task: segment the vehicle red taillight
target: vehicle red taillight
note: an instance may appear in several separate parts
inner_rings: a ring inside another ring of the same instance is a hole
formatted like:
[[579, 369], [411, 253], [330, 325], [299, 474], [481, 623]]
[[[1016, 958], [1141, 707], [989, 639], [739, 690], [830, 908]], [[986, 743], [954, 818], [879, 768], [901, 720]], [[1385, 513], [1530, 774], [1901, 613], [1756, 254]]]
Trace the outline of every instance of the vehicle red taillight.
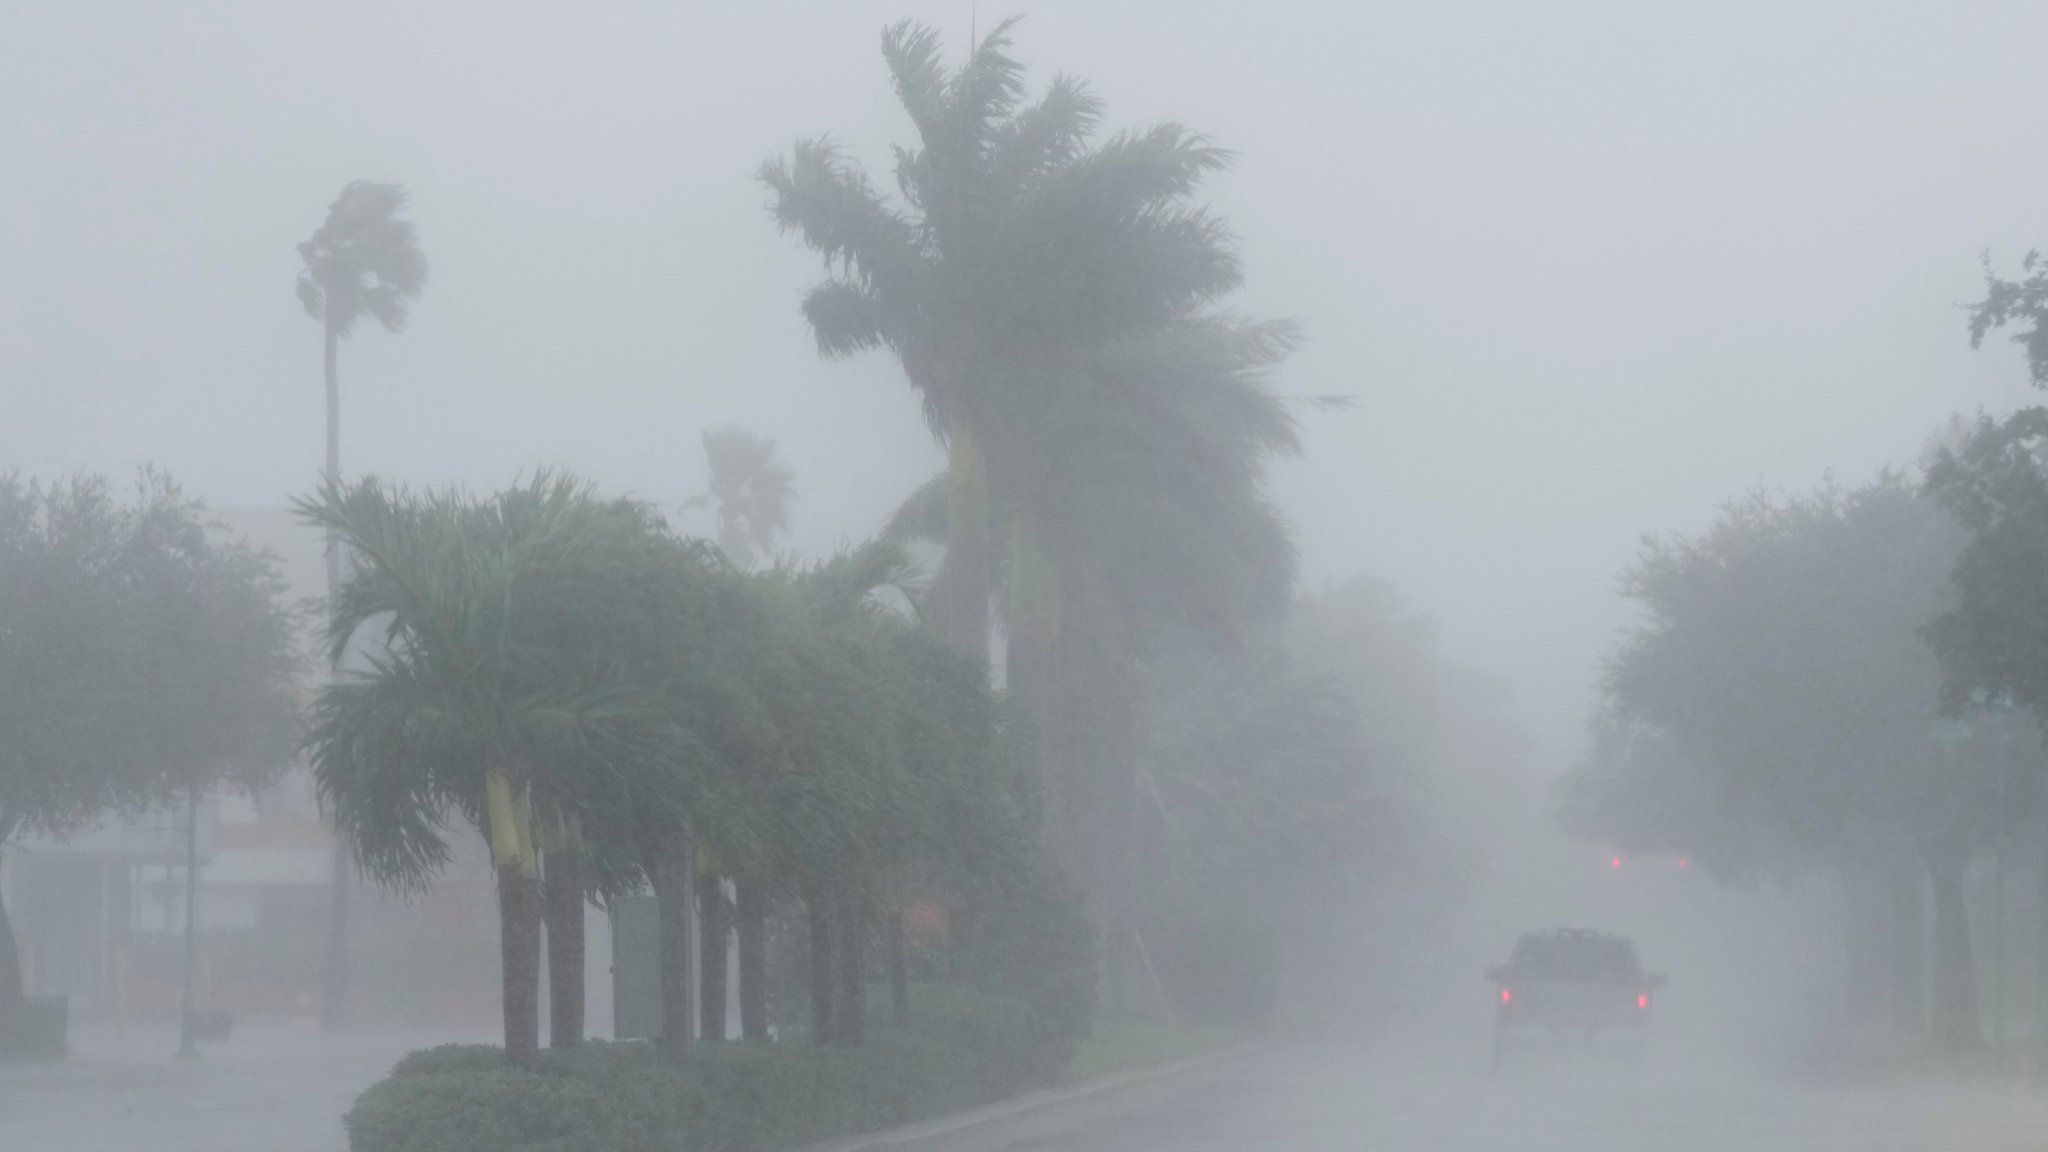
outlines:
[[1649, 1002], [1648, 994], [1644, 993], [1638, 995], [1636, 1003], [1639, 1009], [1647, 1009]]
[[1500, 989], [1500, 1000], [1503, 1005], [1511, 1004], [1512, 1000], [1512, 994], [1511, 989], [1504, 987]]

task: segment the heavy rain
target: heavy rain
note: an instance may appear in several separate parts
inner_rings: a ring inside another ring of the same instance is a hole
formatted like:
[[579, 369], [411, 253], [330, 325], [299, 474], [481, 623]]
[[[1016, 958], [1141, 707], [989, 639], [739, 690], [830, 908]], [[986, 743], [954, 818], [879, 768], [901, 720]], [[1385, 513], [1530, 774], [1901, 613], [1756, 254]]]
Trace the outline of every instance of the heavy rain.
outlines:
[[1363, 1152], [2011, 1152], [2048, 1148], [2048, 261], [2048, 6], [2022, 3], [1080, 3], [133, 4], [0, 2], [0, 1151], [62, 1152], [787, 1152], [841, 1149]]

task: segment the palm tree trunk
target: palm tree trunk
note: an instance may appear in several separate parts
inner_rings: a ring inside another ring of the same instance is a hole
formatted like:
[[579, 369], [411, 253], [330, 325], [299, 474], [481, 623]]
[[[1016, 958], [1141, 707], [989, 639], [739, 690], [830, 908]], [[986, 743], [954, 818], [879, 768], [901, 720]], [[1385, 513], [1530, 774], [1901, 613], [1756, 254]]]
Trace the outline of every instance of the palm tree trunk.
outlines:
[[[348, 984], [347, 950], [351, 852], [346, 840], [336, 831], [330, 864], [329, 917], [322, 985], [321, 1026], [331, 1030], [341, 1027], [345, 1021]], [[340, 398], [338, 378], [338, 332], [331, 318], [324, 326], [324, 373], [326, 410], [324, 480], [338, 481], [340, 473]], [[342, 581], [341, 547], [338, 534], [331, 528], [327, 535], [325, 561], [327, 591], [330, 604]]]
[[736, 906], [740, 1021], [742, 1038], [751, 1041], [764, 1041], [768, 1038], [767, 1021], [766, 954], [766, 899], [759, 882], [744, 880], [737, 885]]
[[949, 458], [947, 478], [948, 536], [942, 567], [933, 585], [943, 593], [939, 613], [941, 632], [956, 650], [976, 658], [984, 668], [989, 660], [989, 630], [992, 583], [990, 560], [990, 507], [986, 461], [978, 440], [965, 421], [956, 421], [948, 434]]
[[653, 884], [658, 905], [659, 937], [659, 977], [662, 1011], [661, 1050], [666, 1057], [676, 1061], [688, 1057], [693, 1040], [692, 987], [689, 953], [690, 864], [687, 848], [662, 857], [654, 871]]
[[1952, 1056], [1966, 1056], [1982, 1052], [1986, 1045], [1979, 1008], [1973, 952], [1961, 882], [1962, 865], [1946, 859], [1938, 865], [1930, 861], [1935, 947], [1933, 1034], [1937, 1050]]
[[889, 910], [886, 923], [892, 1018], [897, 1027], [906, 1027], [910, 1022], [910, 991], [907, 950], [906, 911], [900, 906]]
[[0, 904], [0, 1056], [6, 1056], [18, 1041], [27, 1013], [27, 999], [17, 940], [4, 904]]
[[701, 979], [701, 1034], [706, 1040], [723, 1040], [727, 1029], [728, 962], [731, 922], [731, 909], [724, 891], [723, 879], [714, 872], [699, 872], [698, 891]]
[[584, 857], [580, 851], [558, 850], [545, 854], [545, 888], [550, 1019], [549, 1042], [552, 1048], [572, 1047], [583, 1042], [585, 1024], [585, 966]]
[[536, 1059], [539, 1046], [538, 1004], [541, 933], [541, 896], [537, 879], [515, 862], [497, 866], [497, 878], [501, 923], [501, 960], [504, 1045], [508, 1059], [515, 1065], [530, 1066]]
[[1927, 1016], [1926, 974], [1923, 953], [1926, 938], [1923, 881], [1919, 870], [1905, 860], [1893, 862], [1887, 881], [1892, 907], [1892, 1012], [1895, 1027], [1906, 1037], [1919, 1037], [1925, 1034]]
[[832, 903], [824, 884], [813, 884], [805, 894], [808, 934], [811, 1031], [813, 1042], [821, 1047], [835, 1042], [834, 981], [835, 977], [833, 915]]
[[1056, 663], [1058, 627], [1057, 576], [1047, 560], [1028, 519], [1019, 515], [1011, 524], [1009, 536], [1009, 589], [1006, 619], [1006, 690], [1027, 709], [1036, 726], [1036, 756], [1046, 815], [1040, 830], [1048, 857], [1077, 877], [1075, 854], [1081, 846], [1075, 839], [1076, 782], [1072, 780], [1056, 701], [1059, 679]]
[[[0, 899], [0, 1056], [7, 1054], [19, 1035], [26, 1016], [26, 993], [17, 940], [4, 901]], [[13, 816], [0, 817], [0, 847], [8, 844], [18, 822]]]
[[866, 987], [865, 958], [865, 936], [860, 888], [852, 873], [848, 870], [835, 883], [836, 897], [837, 965], [836, 1018], [833, 1031], [835, 1042], [847, 1046], [859, 1046], [864, 1038]]
[[1064, 802], [1056, 818], [1062, 820], [1060, 864], [1082, 891], [1095, 934], [1100, 1002], [1108, 1010], [1129, 1006], [1139, 963], [1134, 951], [1128, 895], [1129, 850], [1135, 797], [1136, 715], [1128, 656], [1097, 629], [1073, 620], [1053, 640], [1053, 690], [1042, 728], [1053, 734], [1053, 761], [1047, 773], [1063, 782]]
[[[326, 408], [325, 479], [338, 479], [340, 470], [339, 451], [340, 414], [338, 374], [338, 332], [331, 321], [324, 326], [324, 369]], [[331, 584], [339, 584], [338, 555], [330, 550], [328, 573]]]

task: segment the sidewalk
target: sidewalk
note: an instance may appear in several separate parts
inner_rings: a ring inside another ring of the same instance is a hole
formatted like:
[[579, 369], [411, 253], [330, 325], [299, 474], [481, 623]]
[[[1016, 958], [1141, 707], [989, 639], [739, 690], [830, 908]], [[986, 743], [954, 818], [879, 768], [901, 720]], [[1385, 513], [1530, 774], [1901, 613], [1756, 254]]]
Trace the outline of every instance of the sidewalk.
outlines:
[[934, 1152], [952, 1147], [958, 1138], [999, 1128], [1008, 1123], [1163, 1081], [1172, 1080], [1250, 1057], [1263, 1045], [1246, 1043], [1207, 1052], [1190, 1058], [1077, 1084], [1048, 1089], [956, 1114], [884, 1131], [811, 1145], [800, 1152]]
[[0, 1063], [0, 1148], [52, 1152], [345, 1152], [346, 1142], [339, 1118], [359, 1092], [386, 1073], [397, 1058], [418, 1047], [487, 1037], [415, 1032], [326, 1035], [308, 1021], [244, 1021], [227, 1041], [203, 1046], [198, 1058], [178, 1059], [176, 1027], [151, 1023], [121, 1029], [91, 1024], [74, 1026], [71, 1058], [58, 1064]]

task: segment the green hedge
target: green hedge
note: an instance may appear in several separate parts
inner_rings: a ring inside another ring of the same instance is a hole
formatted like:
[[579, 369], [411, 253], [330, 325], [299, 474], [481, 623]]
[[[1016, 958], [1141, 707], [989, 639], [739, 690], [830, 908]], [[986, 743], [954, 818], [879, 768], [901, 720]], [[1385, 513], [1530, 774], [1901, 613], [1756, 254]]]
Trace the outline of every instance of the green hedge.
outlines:
[[703, 1043], [683, 1065], [669, 1065], [645, 1042], [592, 1042], [568, 1051], [548, 1051], [533, 1071], [511, 1070], [495, 1047], [450, 1045], [415, 1052], [402, 1059], [387, 1078], [362, 1093], [344, 1119], [353, 1152], [769, 1152], [969, 1108], [1050, 1083], [1062, 1070], [1075, 1042], [1020, 1000], [957, 987], [919, 986], [913, 992], [913, 1021], [908, 1028], [874, 1027], [858, 1049], [818, 1049], [805, 1044]]

